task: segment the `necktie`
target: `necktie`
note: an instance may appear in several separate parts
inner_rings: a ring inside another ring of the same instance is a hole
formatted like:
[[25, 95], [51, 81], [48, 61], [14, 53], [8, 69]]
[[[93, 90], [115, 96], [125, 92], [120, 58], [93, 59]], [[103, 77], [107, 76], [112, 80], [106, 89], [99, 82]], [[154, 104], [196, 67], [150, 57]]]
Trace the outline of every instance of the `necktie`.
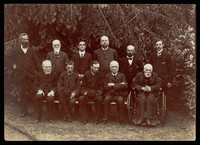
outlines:
[[160, 56], [161, 54], [161, 52], [157, 52], [157, 56]]
[[81, 53], [81, 59], [83, 57], [83, 53]]

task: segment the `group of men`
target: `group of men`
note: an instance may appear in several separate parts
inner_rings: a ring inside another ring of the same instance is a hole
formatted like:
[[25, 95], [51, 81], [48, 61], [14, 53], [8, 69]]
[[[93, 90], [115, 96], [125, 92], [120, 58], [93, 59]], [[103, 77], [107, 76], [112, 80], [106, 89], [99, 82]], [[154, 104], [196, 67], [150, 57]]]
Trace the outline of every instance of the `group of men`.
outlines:
[[132, 45], [128, 45], [126, 50], [127, 56], [119, 59], [116, 50], [109, 47], [109, 38], [105, 35], [100, 38], [100, 42], [101, 48], [94, 51], [93, 55], [87, 52], [86, 51], [86, 41], [82, 40], [79, 41], [78, 46], [79, 51], [70, 58], [68, 57], [67, 53], [61, 51], [61, 42], [57, 39], [52, 42], [53, 51], [49, 52], [48, 53], [45, 60], [40, 65], [36, 54], [29, 45], [28, 35], [26, 33], [22, 33], [19, 37], [20, 45], [13, 49], [13, 53], [9, 55], [14, 71], [14, 81], [18, 88], [21, 99], [22, 116], [28, 115], [27, 98], [34, 97], [36, 115], [37, 117], [37, 122], [41, 122], [43, 99], [47, 100], [47, 117], [50, 121], [53, 117], [54, 101], [57, 98], [60, 102], [64, 112], [64, 120], [71, 122], [71, 110], [74, 106], [76, 101], [78, 101], [80, 105], [80, 110], [82, 118], [82, 124], [86, 124], [89, 120], [89, 113], [87, 105], [87, 102], [91, 101], [95, 101], [95, 124], [102, 122], [107, 123], [109, 118], [110, 106], [112, 101], [116, 101], [119, 114], [119, 122], [123, 124], [124, 118], [124, 102], [126, 99], [129, 92], [135, 87], [139, 93], [138, 92], [139, 112], [139, 118], [138, 123], [141, 123], [144, 118], [148, 118], [148, 123], [152, 115], [152, 101], [160, 87], [171, 87], [173, 71], [171, 66], [172, 62], [171, 56], [163, 49], [164, 44], [161, 40], [157, 41], [155, 47], [157, 51], [150, 56], [149, 63], [144, 65], [137, 59], [135, 47]]

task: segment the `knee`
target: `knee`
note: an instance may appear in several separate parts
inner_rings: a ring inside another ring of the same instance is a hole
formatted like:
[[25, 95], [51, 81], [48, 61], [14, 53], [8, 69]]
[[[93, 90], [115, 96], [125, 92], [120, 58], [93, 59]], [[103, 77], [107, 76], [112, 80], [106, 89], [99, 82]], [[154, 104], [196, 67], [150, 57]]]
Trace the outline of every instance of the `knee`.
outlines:
[[111, 96], [109, 95], [108, 95], [104, 98], [104, 102], [109, 102], [111, 100]]
[[54, 101], [54, 96], [47, 96], [47, 101], [52, 101], [50, 102]]
[[83, 95], [79, 97], [78, 100], [79, 102], [83, 102], [85, 100], [85, 96]]
[[35, 96], [36, 101], [37, 100], [39, 100], [43, 98], [43, 95], [37, 94]]

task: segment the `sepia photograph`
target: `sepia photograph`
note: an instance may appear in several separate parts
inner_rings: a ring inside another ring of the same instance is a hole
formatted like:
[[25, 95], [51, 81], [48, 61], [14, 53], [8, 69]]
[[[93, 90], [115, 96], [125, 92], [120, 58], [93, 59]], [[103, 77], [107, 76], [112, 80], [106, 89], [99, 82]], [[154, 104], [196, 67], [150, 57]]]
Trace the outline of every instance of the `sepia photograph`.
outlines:
[[4, 141], [10, 141], [196, 141], [196, 4], [99, 4], [4, 4]]

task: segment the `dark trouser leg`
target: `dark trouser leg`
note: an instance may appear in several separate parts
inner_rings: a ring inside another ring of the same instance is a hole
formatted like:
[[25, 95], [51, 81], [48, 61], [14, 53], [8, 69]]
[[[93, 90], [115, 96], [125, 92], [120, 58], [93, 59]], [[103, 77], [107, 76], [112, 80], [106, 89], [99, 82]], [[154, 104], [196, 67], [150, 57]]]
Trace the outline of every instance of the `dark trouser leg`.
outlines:
[[138, 113], [138, 115], [139, 119], [143, 119], [145, 110], [145, 93], [143, 92], [139, 93], [138, 92], [137, 98], [138, 96], [137, 100], [138, 98], [138, 109], [137, 107], [138, 110], [139, 115]]
[[18, 87], [19, 94], [21, 98], [20, 99], [20, 109], [22, 114], [27, 114], [28, 112], [27, 105], [28, 93], [25, 85], [23, 84], [19, 84]]
[[108, 113], [110, 110], [110, 104], [112, 96], [111, 95], [107, 95], [104, 99], [104, 119], [107, 120], [108, 118]]
[[47, 119], [52, 119], [54, 110], [54, 96], [47, 96]]
[[35, 98], [35, 107], [37, 119], [39, 119], [40, 120], [41, 119], [42, 111], [42, 110], [43, 96], [41, 95], [37, 95], [36, 93]]
[[96, 99], [95, 103], [96, 107], [96, 111], [95, 120], [100, 120], [101, 116], [102, 104], [102, 97], [100, 95], [96, 95]]
[[119, 120], [120, 122], [123, 121], [124, 111], [124, 104], [123, 97], [121, 96], [116, 96], [116, 100], [119, 110]]
[[82, 113], [83, 119], [83, 120], [87, 120], [88, 118], [87, 104], [87, 97], [83, 95], [79, 97], [80, 108]]
[[155, 94], [152, 93], [148, 93], [146, 101], [146, 109], [147, 115], [144, 117], [148, 118], [151, 118], [153, 114], [153, 99], [155, 98]]
[[71, 118], [70, 113], [67, 106], [67, 97], [69, 96], [65, 96], [61, 93], [59, 96], [59, 99], [64, 112], [64, 115], [69, 118], [70, 116]]

